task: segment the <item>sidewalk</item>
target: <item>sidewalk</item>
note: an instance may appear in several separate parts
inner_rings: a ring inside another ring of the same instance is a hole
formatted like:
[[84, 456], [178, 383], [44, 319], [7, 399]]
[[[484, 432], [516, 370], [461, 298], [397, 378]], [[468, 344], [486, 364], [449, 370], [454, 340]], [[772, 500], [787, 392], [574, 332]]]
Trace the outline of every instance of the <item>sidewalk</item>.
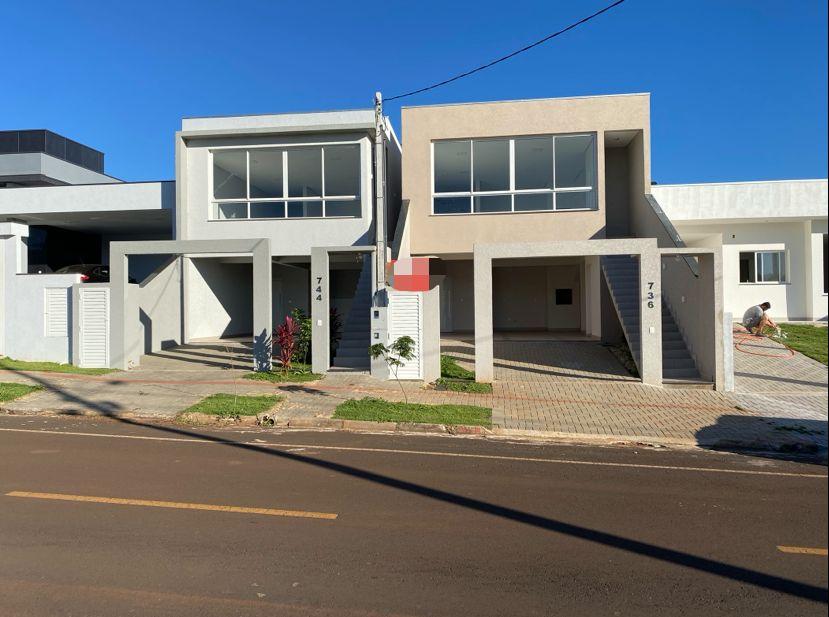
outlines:
[[[696, 389], [665, 389], [646, 386], [626, 378], [603, 380], [586, 378], [583, 371], [551, 371], [540, 357], [536, 367], [525, 362], [519, 367], [507, 365], [497, 370], [492, 394], [467, 394], [428, 389], [417, 383], [404, 383], [409, 401], [430, 404], [451, 403], [493, 408], [493, 432], [503, 435], [589, 439], [612, 439], [727, 447], [733, 446], [814, 451], [827, 448], [827, 368], [801, 354], [783, 358], [785, 348], [765, 339], [755, 344], [765, 347], [735, 352], [737, 392], [732, 394]], [[48, 373], [26, 373], [0, 371], [0, 380], [39, 384], [44, 390], [0, 405], [0, 409], [13, 413], [95, 414], [170, 419], [205, 396], [219, 392], [246, 394], [280, 391], [288, 397], [278, 412], [280, 426], [339, 426], [330, 421], [336, 407], [345, 400], [369, 396], [395, 401], [404, 400], [397, 382], [380, 382], [365, 374], [332, 371], [322, 381], [299, 384], [277, 384], [241, 379], [247, 369], [232, 359], [223, 363], [200, 358], [202, 353], [190, 349], [173, 351], [144, 362], [139, 369], [97, 377]], [[187, 364], [176, 356], [186, 354]]]

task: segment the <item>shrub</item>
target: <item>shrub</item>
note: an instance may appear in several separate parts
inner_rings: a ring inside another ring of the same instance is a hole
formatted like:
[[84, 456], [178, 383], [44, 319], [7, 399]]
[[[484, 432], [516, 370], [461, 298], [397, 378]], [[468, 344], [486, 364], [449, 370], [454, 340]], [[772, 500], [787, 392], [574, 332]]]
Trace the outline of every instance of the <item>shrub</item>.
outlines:
[[291, 368], [292, 359], [296, 349], [296, 342], [300, 327], [291, 316], [286, 316], [285, 321], [277, 327], [277, 341], [280, 347], [280, 359], [283, 371], [288, 372]]

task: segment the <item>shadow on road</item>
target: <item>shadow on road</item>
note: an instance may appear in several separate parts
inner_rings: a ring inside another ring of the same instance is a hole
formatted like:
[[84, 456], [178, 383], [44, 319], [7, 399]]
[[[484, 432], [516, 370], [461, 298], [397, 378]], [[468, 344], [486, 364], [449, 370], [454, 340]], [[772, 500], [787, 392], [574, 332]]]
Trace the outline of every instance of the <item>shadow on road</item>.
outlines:
[[[827, 422], [818, 420], [734, 415], [722, 415], [717, 418], [716, 424], [703, 427], [695, 433], [699, 447], [719, 451], [731, 452], [743, 455], [811, 463], [826, 466], [827, 432]], [[770, 449], [769, 443], [777, 444], [774, 449]]]
[[146, 423], [130, 418], [119, 417], [120, 406], [113, 402], [98, 404], [66, 392], [42, 377], [28, 373], [12, 371], [25, 376], [45, 388], [86, 409], [94, 409], [102, 415], [127, 425], [204, 440], [230, 447], [320, 468], [394, 489], [552, 532], [562, 534], [740, 582], [797, 597], [826, 604], [829, 600], [829, 590], [811, 585], [663, 547], [592, 529], [410, 482], [353, 466], [312, 458], [293, 452], [281, 451], [258, 445], [239, 442], [189, 429]]

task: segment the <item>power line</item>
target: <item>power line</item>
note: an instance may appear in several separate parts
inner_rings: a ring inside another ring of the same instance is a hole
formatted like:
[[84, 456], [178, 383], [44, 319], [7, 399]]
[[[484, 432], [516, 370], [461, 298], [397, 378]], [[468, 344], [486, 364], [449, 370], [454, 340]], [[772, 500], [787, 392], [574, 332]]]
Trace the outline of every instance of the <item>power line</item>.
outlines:
[[500, 63], [529, 50], [580, 26], [588, 22], [602, 14], [611, 10], [624, 2], [626, 0], [618, 0], [604, 8], [558, 31], [515, 51], [483, 65], [432, 85], [384, 99], [386, 102], [407, 97], [437, 88], [471, 75]]

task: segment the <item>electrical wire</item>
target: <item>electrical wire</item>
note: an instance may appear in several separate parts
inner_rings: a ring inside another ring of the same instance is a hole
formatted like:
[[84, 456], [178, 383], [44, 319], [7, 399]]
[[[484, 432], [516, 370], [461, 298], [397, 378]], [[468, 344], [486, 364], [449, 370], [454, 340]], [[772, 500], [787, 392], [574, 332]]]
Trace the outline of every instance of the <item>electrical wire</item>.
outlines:
[[513, 52], [480, 66], [440, 82], [418, 89], [384, 99], [386, 102], [411, 96], [431, 90], [448, 84], [498, 64], [527, 51], [582, 25], [622, 4], [626, 0], [619, 0], [590, 15], [564, 28], [526, 46]]

